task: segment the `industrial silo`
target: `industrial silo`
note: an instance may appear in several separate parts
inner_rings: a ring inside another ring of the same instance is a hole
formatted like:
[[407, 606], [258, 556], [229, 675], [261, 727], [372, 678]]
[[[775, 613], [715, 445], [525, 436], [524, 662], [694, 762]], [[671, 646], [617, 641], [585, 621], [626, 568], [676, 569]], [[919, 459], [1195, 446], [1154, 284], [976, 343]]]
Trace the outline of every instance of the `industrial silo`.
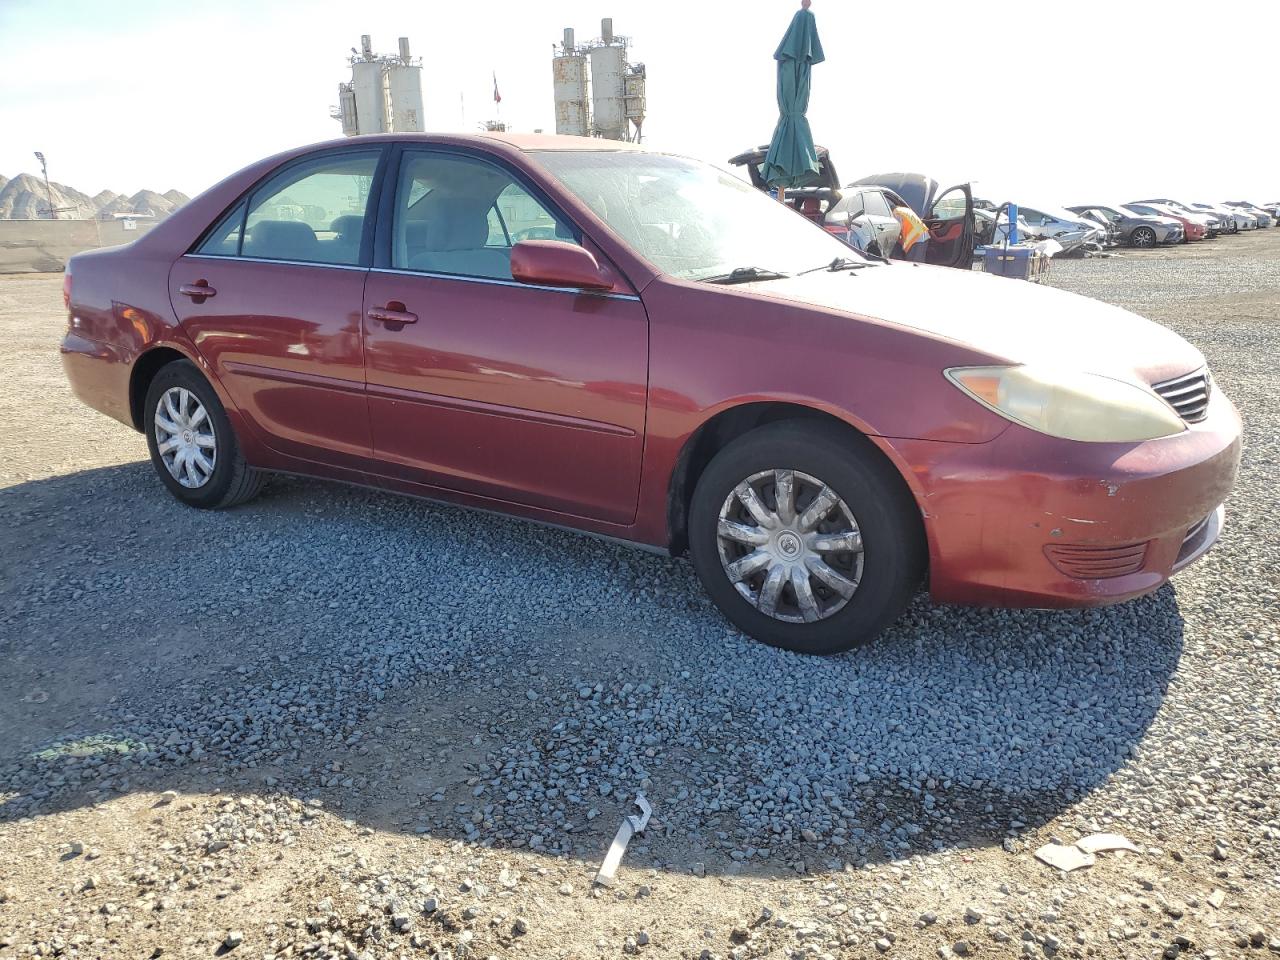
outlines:
[[613, 35], [611, 18], [602, 20], [602, 33], [600, 42], [592, 46], [589, 53], [591, 74], [593, 129], [594, 135], [612, 140], [627, 140], [629, 133], [626, 106], [626, 41]]
[[362, 57], [352, 59], [352, 85], [354, 94], [358, 133], [365, 134], [388, 132], [390, 119], [389, 98], [383, 62], [373, 57], [369, 36], [365, 34], [362, 38]]
[[421, 87], [421, 62], [414, 63], [410, 55], [408, 38], [402, 36], [399, 40], [399, 58], [386, 60], [386, 80], [391, 112], [390, 130], [398, 133], [423, 131], [423, 103]]
[[590, 136], [590, 120], [587, 67], [587, 59], [582, 50], [576, 46], [573, 28], [567, 28], [564, 32], [563, 44], [553, 59], [553, 83], [556, 125], [556, 133], [563, 135]]

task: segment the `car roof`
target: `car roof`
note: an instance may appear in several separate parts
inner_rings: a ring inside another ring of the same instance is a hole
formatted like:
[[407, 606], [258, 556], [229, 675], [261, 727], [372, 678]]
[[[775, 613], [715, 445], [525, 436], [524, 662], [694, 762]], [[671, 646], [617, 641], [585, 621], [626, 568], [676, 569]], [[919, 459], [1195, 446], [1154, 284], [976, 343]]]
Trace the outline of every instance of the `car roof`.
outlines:
[[559, 151], [636, 152], [649, 152], [637, 144], [600, 138], [571, 136], [554, 134], [514, 133], [496, 131], [472, 134], [445, 132], [413, 132], [372, 134], [331, 140], [299, 147], [295, 152], [301, 154], [319, 149], [347, 145], [374, 144], [388, 142], [418, 142], [426, 144], [471, 145], [491, 148], [498, 145], [521, 152]]

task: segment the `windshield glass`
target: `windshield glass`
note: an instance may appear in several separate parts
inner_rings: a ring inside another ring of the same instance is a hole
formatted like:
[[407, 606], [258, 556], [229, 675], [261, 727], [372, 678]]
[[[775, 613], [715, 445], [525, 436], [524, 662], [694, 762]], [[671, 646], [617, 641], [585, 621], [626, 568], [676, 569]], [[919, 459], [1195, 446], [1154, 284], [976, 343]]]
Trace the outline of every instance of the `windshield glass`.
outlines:
[[666, 274], [692, 280], [721, 276], [738, 268], [751, 267], [791, 274], [843, 258], [862, 260], [857, 252], [796, 212], [725, 172], [691, 159], [645, 152], [541, 151], [532, 156], [649, 262]]

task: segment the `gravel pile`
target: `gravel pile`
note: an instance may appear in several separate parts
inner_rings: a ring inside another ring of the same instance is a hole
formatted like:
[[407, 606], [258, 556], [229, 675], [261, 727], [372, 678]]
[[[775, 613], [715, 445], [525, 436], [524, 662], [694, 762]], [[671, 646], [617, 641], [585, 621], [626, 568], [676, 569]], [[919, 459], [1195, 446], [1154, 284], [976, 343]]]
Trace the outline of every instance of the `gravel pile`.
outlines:
[[[33, 332], [28, 290], [0, 283], [0, 323], [12, 375], [0, 388], [0, 414], [12, 428], [0, 479], [0, 658], [0, 879], [0, 928], [0, 959], [31, 946], [92, 956], [82, 930], [122, 942], [173, 906], [177, 955], [382, 957], [403, 947], [443, 956], [606, 954], [797, 956], [1139, 955], [1268, 949], [1280, 914], [1280, 548], [1267, 532], [1280, 510], [1280, 423], [1276, 417], [1280, 243], [1245, 237], [1250, 256], [1157, 256], [1055, 263], [1053, 284], [1131, 305], [1190, 336], [1247, 418], [1246, 457], [1222, 542], [1209, 557], [1152, 598], [1105, 610], [1044, 613], [933, 608], [923, 596], [876, 645], [823, 661], [772, 650], [737, 635], [708, 605], [688, 564], [506, 519], [308, 481], [282, 479], [246, 508], [209, 515], [174, 504], [151, 474], [141, 439], [75, 406], [56, 377], [57, 281], [39, 303], [50, 329]], [[1101, 830], [1121, 831], [1143, 850], [1064, 877], [1031, 859], [1036, 846]], [[590, 876], [638, 791], [655, 807], [648, 831], [631, 841], [618, 891], [590, 893]], [[115, 830], [97, 813], [125, 804], [145, 826], [95, 863], [91, 830]], [[42, 920], [41, 890], [62, 889], [68, 905], [59, 926]], [[288, 908], [224, 908], [262, 884]], [[231, 899], [199, 906], [199, 891], [216, 889]], [[50, 850], [45, 867], [24, 851]]]

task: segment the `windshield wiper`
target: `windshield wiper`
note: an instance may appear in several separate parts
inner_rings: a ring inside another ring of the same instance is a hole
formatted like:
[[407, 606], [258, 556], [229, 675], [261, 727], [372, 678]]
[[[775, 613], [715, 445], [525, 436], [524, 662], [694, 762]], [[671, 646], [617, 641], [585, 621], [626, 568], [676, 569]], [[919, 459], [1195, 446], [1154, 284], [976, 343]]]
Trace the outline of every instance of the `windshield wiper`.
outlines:
[[801, 271], [796, 275], [802, 275], [819, 271], [837, 272], [843, 270], [856, 270], [871, 266], [866, 262], [845, 257], [837, 257], [828, 263]]
[[733, 268], [730, 272], [700, 278], [700, 282], [712, 283], [725, 285], [788, 278], [789, 274], [769, 269], [751, 266]]

